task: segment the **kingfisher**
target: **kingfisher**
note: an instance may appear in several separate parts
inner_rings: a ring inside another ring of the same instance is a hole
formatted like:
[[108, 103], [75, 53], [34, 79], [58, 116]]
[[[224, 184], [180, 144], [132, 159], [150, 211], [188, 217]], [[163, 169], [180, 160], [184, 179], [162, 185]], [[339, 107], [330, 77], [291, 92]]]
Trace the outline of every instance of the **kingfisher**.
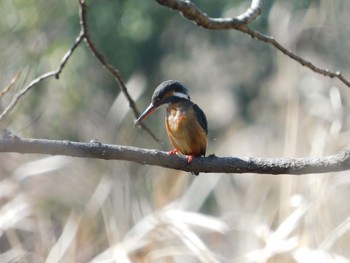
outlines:
[[139, 117], [136, 121], [135, 125], [139, 124], [158, 109], [161, 105], [166, 104], [166, 113], [165, 124], [168, 137], [174, 149], [168, 153], [173, 154], [180, 153], [187, 156], [188, 163], [192, 162], [194, 156], [205, 156], [207, 145], [208, 126], [206, 117], [204, 113], [197, 104], [193, 103], [190, 98], [188, 89], [178, 81], [174, 80], [167, 80], [159, 85], [155, 90], [152, 96], [151, 103]]

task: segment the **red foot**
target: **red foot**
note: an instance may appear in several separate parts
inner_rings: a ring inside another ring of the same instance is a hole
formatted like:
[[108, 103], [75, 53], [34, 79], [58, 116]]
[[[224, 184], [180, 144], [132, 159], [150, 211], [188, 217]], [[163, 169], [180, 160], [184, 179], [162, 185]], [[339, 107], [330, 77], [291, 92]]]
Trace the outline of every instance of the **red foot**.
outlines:
[[174, 149], [174, 150], [168, 152], [169, 155], [173, 155], [179, 152], [179, 150], [178, 149]]
[[[190, 163], [193, 161], [194, 155], [186, 155], [187, 157], [187, 162]], [[169, 151], [168, 154], [171, 155], [178, 154], [176, 153], [181, 152], [177, 149], [176, 149]]]
[[194, 156], [192, 155], [188, 155], [187, 158], [188, 159], [187, 162], [190, 163], [193, 161]]

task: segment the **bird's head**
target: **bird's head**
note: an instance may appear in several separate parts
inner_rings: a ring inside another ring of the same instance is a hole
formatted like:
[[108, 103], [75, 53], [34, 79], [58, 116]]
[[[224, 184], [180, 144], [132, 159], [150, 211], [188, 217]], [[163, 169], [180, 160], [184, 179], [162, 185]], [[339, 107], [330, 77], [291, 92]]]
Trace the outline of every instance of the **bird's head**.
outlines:
[[173, 80], [169, 80], [160, 84], [155, 90], [152, 96], [152, 99], [150, 104], [146, 109], [135, 122], [135, 126], [139, 124], [145, 119], [153, 113], [161, 105], [179, 101], [182, 100], [190, 100], [189, 92], [187, 88], [183, 86], [180, 82]]

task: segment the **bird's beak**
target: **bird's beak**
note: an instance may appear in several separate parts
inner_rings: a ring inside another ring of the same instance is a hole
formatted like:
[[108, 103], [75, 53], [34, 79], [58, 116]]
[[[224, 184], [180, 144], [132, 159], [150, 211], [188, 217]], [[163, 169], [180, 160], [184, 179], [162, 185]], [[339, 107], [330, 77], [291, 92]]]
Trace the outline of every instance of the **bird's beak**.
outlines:
[[149, 116], [159, 107], [158, 105], [154, 105], [152, 102], [139, 117], [134, 124], [134, 126], [138, 125]]

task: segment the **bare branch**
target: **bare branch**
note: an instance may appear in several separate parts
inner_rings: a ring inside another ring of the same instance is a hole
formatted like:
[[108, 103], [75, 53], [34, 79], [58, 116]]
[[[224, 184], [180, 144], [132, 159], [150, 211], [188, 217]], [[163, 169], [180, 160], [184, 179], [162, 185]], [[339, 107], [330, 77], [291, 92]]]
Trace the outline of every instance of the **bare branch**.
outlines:
[[58, 79], [64, 67], [68, 61], [68, 60], [73, 53], [74, 51], [79, 45], [81, 43], [84, 36], [84, 32], [85, 31], [81, 30], [73, 45], [70, 50], [66, 52], [62, 59], [59, 67], [56, 71], [56, 73], [55, 77]]
[[262, 6], [261, 1], [262, 0], [252, 0], [250, 8], [247, 9], [244, 13], [237, 17], [237, 19], [242, 21], [243, 23], [248, 24], [254, 21], [261, 13]]
[[235, 29], [240, 30], [241, 27], [245, 27], [246, 24], [251, 22], [257, 17], [258, 17], [261, 11], [260, 1], [254, 1], [249, 9], [245, 13], [240, 16], [236, 18], [212, 18], [203, 12], [198, 8], [190, 1], [174, 0], [155, 0], [160, 4], [181, 12], [184, 17], [207, 29], [217, 30], [230, 29]]
[[[88, 30], [87, 19], [87, 7], [84, 0], [79, 0], [80, 6], [80, 20], [81, 28], [83, 32], [85, 42], [93, 54], [107, 71], [111, 74], [117, 83], [123, 93], [129, 102], [129, 106], [132, 110], [136, 119], [139, 117], [140, 113], [134, 101], [131, 97], [128, 91], [124, 81], [118, 70], [108, 63], [104, 56], [99, 51], [96, 47], [91, 38]], [[152, 138], [158, 142], [160, 141], [146, 125], [142, 123], [141, 125], [152, 137]]]
[[62, 155], [76, 157], [101, 159], [110, 160], [122, 160], [134, 162], [142, 164], [154, 165], [191, 172], [212, 173], [246, 173], [269, 174], [292, 174], [297, 175], [315, 173], [323, 173], [350, 170], [350, 152], [343, 152], [335, 155], [322, 157], [294, 158], [272, 158], [232, 157], [218, 157], [213, 155], [208, 157], [200, 157], [194, 158], [191, 164], [187, 164], [187, 158], [183, 156], [170, 155], [166, 152], [155, 150], [145, 149], [128, 146], [113, 145], [96, 142], [83, 143], [79, 142], [51, 140], [37, 139], [23, 139], [16, 136], [4, 129], [2, 139], [0, 139], [0, 152], [13, 152], [31, 154], [41, 154]]
[[274, 39], [273, 37], [265, 35], [256, 31], [247, 28], [245, 32], [251, 36], [252, 37], [272, 45], [277, 49], [294, 60], [300, 63], [301, 65], [306, 67], [310, 69], [315, 72], [331, 78], [337, 78], [347, 86], [350, 87], [350, 82], [339, 72], [334, 72], [327, 69], [324, 69], [319, 67], [297, 55], [291, 51], [282, 46], [279, 42]]
[[[137, 108], [135, 103], [128, 92], [127, 88], [118, 70], [106, 62], [106, 60], [102, 54], [98, 50], [92, 41], [88, 31], [87, 21], [86, 17], [87, 7], [84, 0], [79, 0], [80, 6], [80, 20], [81, 30], [73, 45], [65, 54], [62, 58], [61, 62], [56, 70], [45, 73], [33, 80], [27, 85], [23, 88], [17, 93], [13, 97], [9, 104], [0, 115], [0, 120], [2, 120], [14, 107], [22, 96], [24, 96], [29, 90], [42, 81], [53, 76], [58, 80], [63, 69], [75, 50], [83, 40], [84, 40], [94, 56], [98, 59], [103, 66], [110, 72], [118, 84], [121, 90], [126, 97], [129, 103], [130, 108], [132, 109], [135, 117], [137, 118], [140, 114]], [[141, 126], [157, 141], [159, 142], [159, 139], [153, 134], [149, 128], [142, 124]], [[8, 86], [11, 87], [12, 85]]]
[[257, 31], [251, 29], [247, 26], [261, 14], [261, 0], [252, 0], [250, 8], [244, 13], [236, 18], [212, 18], [208, 16], [197, 7], [191, 1], [175, 0], [155, 0], [160, 4], [181, 12], [184, 17], [194, 22], [201, 27], [212, 30], [225, 30], [234, 29], [245, 33], [258, 40], [274, 46], [278, 50], [304, 66], [315, 72], [331, 78], [337, 78], [347, 86], [350, 87], [350, 81], [346, 78], [338, 71], [332, 71], [328, 69], [321, 68], [309, 61], [297, 55], [283, 46], [276, 40], [273, 37], [265, 35]]
[[57, 71], [50, 71], [40, 76], [32, 81], [19, 92], [15, 94], [8, 105], [0, 115], [0, 120], [2, 120], [13, 108], [17, 103], [19, 99], [23, 96], [33, 87], [37, 84], [45, 79], [49, 78], [53, 76], [56, 76]]
[[20, 98], [26, 94], [29, 90], [42, 81], [46, 79], [54, 76], [58, 79], [60, 74], [62, 71], [64, 67], [76, 48], [81, 42], [83, 40], [83, 36], [82, 32], [81, 32], [78, 37], [77, 37], [73, 46], [66, 53], [63, 57], [57, 69], [53, 71], [48, 72], [38, 77], [30, 82], [30, 83], [17, 93], [14, 96], [11, 100], [9, 104], [0, 115], [0, 120], [2, 120], [13, 108], [17, 103]]

